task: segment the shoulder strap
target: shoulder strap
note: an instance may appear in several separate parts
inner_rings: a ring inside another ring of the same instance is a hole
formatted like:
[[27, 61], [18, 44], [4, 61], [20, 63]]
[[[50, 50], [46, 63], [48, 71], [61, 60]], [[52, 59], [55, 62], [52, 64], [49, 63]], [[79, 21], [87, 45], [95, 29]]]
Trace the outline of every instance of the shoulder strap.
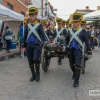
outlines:
[[63, 27], [59, 32], [59, 36], [61, 34], [64, 29]]
[[28, 34], [27, 40], [32, 33], [39, 39], [40, 42], [41, 40], [41, 39], [36, 30], [36, 28], [41, 24], [38, 23], [34, 26], [33, 26], [30, 24], [28, 24], [28, 27], [30, 30]]
[[46, 33], [46, 31], [44, 31], [46, 37], [49, 42], [49, 39]]
[[[83, 28], [81, 28], [74, 33], [72, 29], [69, 29], [71, 35], [73, 36], [71, 38], [69, 43], [69, 46], [73, 39], [75, 39], [77, 42], [79, 42], [79, 43], [82, 46], [82, 43], [81, 40], [79, 39], [79, 37], [76, 36], [81, 33], [80, 32], [82, 31]], [[76, 39], [76, 38], [78, 38]], [[80, 40], [80, 41], [79, 40]]]

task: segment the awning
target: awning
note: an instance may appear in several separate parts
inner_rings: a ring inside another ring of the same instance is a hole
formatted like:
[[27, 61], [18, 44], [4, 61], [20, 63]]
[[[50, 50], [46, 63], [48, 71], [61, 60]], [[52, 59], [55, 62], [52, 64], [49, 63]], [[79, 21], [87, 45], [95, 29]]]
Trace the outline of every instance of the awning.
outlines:
[[23, 21], [24, 20], [24, 16], [11, 10], [0, 4], [0, 20], [10, 20]]
[[83, 16], [83, 19], [86, 20], [100, 20], [100, 10], [98, 10], [93, 12], [92, 12]]

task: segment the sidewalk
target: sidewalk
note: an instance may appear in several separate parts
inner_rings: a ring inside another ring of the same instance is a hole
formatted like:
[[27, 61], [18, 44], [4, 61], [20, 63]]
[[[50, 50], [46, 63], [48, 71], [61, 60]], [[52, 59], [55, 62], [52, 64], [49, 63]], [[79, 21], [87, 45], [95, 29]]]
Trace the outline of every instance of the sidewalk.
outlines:
[[19, 54], [19, 48], [15, 48], [17, 49], [12, 49], [11, 48], [10, 53], [6, 53], [6, 50], [4, 49], [0, 50], [0, 61], [4, 60], [7, 56], [9, 58], [15, 56], [17, 54]]

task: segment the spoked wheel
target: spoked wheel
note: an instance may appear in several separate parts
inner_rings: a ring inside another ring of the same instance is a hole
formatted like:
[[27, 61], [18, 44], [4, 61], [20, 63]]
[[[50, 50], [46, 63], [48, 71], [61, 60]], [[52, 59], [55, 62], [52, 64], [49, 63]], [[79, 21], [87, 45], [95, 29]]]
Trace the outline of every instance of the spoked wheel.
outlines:
[[82, 74], [86, 73], [85, 72], [84, 63], [84, 57], [82, 60]]
[[86, 73], [85, 72], [86, 61], [85, 59], [82, 63], [82, 74]]
[[45, 56], [44, 58], [44, 67], [42, 67], [44, 72], [48, 71], [49, 66], [50, 62], [50, 59], [47, 59]]
[[86, 60], [85, 61], [84, 56], [86, 53], [86, 47], [85, 43], [83, 43], [84, 47], [84, 51], [82, 55], [83, 56], [82, 63], [82, 74], [86, 73], [85, 72]]
[[47, 52], [44, 51], [44, 47], [42, 50], [41, 59], [42, 70], [45, 72], [47, 72], [49, 67], [50, 61], [50, 60], [47, 56]]

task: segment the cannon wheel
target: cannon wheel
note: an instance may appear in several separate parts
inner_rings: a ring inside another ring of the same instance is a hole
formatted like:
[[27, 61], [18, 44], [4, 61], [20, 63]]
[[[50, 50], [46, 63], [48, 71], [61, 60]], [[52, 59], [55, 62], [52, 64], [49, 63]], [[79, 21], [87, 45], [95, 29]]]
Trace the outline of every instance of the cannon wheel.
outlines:
[[84, 60], [82, 66], [82, 74], [86, 73], [85, 72], [86, 60]]
[[51, 60], [46, 57], [46, 51], [45, 53], [44, 48], [42, 48], [41, 61], [42, 70], [45, 72], [47, 72], [49, 67], [50, 61]]
[[85, 72], [86, 60], [84, 60], [84, 55], [86, 52], [86, 46], [84, 42], [83, 46], [84, 44], [84, 53], [81, 55], [83, 56], [82, 63], [82, 74], [86, 73]]

